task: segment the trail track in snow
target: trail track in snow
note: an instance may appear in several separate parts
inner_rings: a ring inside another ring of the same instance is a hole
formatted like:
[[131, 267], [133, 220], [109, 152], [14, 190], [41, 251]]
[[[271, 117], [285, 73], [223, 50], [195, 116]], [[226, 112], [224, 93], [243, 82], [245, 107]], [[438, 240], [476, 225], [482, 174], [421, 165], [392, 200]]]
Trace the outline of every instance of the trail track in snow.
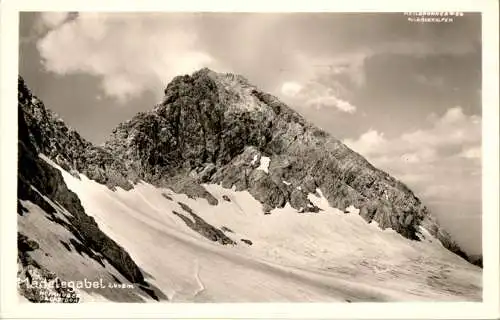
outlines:
[[199, 262], [197, 259], [195, 262], [195, 278], [200, 288], [195, 292], [193, 297], [195, 298], [206, 289], [200, 277], [200, 267]]

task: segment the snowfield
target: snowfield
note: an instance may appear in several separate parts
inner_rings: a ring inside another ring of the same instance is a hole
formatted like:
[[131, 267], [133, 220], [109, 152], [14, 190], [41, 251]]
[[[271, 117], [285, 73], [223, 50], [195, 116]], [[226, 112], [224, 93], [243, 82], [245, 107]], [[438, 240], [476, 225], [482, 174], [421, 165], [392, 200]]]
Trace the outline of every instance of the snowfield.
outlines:
[[[247, 192], [239, 192], [216, 185], [203, 185], [219, 202], [215, 207], [203, 199], [195, 199], [141, 182], [129, 191], [118, 188], [115, 192], [81, 175], [79, 179], [56, 166], [62, 173], [68, 188], [78, 195], [87, 214], [94, 217], [101, 230], [126, 249], [145, 274], [146, 280], [156, 286], [173, 302], [257, 302], [400, 301], [482, 301], [482, 270], [445, 249], [439, 242], [422, 228], [422, 242], [410, 241], [390, 229], [382, 230], [374, 223], [368, 224], [359, 216], [357, 208], [349, 207], [348, 213], [332, 208], [318, 190], [317, 195], [309, 195], [310, 200], [322, 210], [318, 213], [300, 213], [288, 205], [264, 215], [261, 204]], [[224, 232], [237, 245], [224, 245], [209, 240], [189, 227], [175, 212], [189, 217], [186, 206], [207, 223]], [[73, 254], [65, 263], [76, 272], [85, 274], [87, 266], [73, 259]], [[83, 301], [99, 299], [99, 292], [95, 291], [84, 296]], [[49, 239], [50, 226], [41, 225], [37, 232], [46, 232], [45, 238]], [[267, 168], [268, 162], [262, 159], [260, 164]], [[52, 252], [59, 259], [64, 253]]]

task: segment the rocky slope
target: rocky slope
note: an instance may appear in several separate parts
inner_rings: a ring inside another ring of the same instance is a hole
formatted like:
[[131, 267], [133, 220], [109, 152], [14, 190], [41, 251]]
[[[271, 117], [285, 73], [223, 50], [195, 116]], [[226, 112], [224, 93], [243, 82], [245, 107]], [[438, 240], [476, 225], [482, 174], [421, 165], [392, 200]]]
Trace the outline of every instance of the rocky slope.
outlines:
[[[61, 275], [47, 267], [57, 260], [63, 261], [63, 254], [51, 259], [49, 251], [57, 247], [64, 247], [68, 255], [73, 251], [88, 260], [84, 264], [97, 262], [107, 274], [112, 271], [128, 282], [137, 285], [143, 292], [128, 292], [125, 299], [117, 299], [123, 301], [134, 301], [133, 297], [146, 294], [156, 299], [158, 298], [145, 279], [140, 269], [125, 250], [100, 230], [94, 219], [86, 214], [77, 195], [68, 189], [60, 172], [40, 157], [40, 153], [48, 155], [62, 164], [85, 173], [105, 171], [107, 163], [87, 161], [93, 152], [102, 152], [83, 139], [74, 131], [68, 130], [62, 121], [56, 120], [51, 112], [45, 109], [40, 101], [31, 95], [23, 80], [19, 77], [18, 123], [18, 226], [18, 254], [19, 272], [30, 279], [43, 279], [52, 283]], [[68, 288], [52, 291], [24, 285], [19, 288], [25, 297], [34, 302], [44, 302], [48, 299], [55, 299], [62, 302], [78, 302], [78, 298], [73, 301], [65, 301], [64, 297], [68, 294]], [[61, 241], [42, 247], [37, 241], [48, 241], [40, 233], [49, 231], [42, 224], [58, 230], [63, 230], [69, 236], [68, 243]], [[71, 272], [72, 266], [55, 262], [62, 272]], [[103, 175], [92, 176], [96, 181], [109, 182]]]
[[184, 193], [210, 199], [210, 194], [203, 190], [200, 183], [215, 183], [230, 188], [234, 186], [237, 190], [247, 190], [264, 205], [264, 213], [269, 213], [271, 209], [284, 206], [287, 202], [301, 212], [318, 212], [318, 208], [309, 201], [307, 195], [319, 189], [333, 207], [343, 210], [356, 210], [367, 222], [376, 221], [382, 229], [391, 228], [408, 239], [420, 240], [419, 226], [424, 227], [447, 248], [466, 259], [466, 255], [442, 228], [417, 197], [401, 182], [373, 166], [361, 156], [327, 133], [308, 122], [300, 115], [271, 95], [261, 91], [239, 75], [216, 73], [206, 68], [189, 75], [178, 76], [167, 85], [163, 102], [149, 112], [140, 113], [130, 120], [118, 126], [103, 148], [105, 154], [112, 154], [124, 162], [124, 175], [133, 180], [139, 179], [161, 186], [176, 187]]
[[18, 77], [18, 102], [20, 110], [26, 123], [27, 133], [26, 140], [33, 146], [35, 154], [40, 153], [44, 154], [66, 170], [74, 173], [79, 172], [100, 183], [105, 184], [112, 188], [118, 186], [128, 190], [133, 186], [123, 175], [125, 169], [119, 160], [118, 162], [115, 157], [104, 149], [94, 145], [80, 136], [78, 132], [73, 129], [68, 127], [58, 115], [46, 108], [41, 100], [34, 96], [26, 85], [22, 77]]

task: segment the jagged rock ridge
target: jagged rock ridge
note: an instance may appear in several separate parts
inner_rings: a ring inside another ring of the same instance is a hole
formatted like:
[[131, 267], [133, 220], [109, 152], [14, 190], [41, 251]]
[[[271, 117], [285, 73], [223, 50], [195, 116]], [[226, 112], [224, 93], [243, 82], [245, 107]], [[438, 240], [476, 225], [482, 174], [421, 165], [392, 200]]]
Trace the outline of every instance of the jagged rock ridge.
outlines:
[[105, 184], [112, 188], [118, 186], [127, 189], [132, 188], [132, 185], [123, 174], [126, 171], [122, 164], [107, 151], [103, 148], [95, 145], [81, 137], [79, 133], [73, 129], [68, 127], [60, 117], [52, 111], [46, 108], [41, 100], [34, 96], [26, 85], [22, 77], [18, 77], [18, 98], [19, 110], [22, 114], [28, 130], [28, 136], [25, 138], [36, 148], [34, 152], [44, 154], [55, 162], [67, 171], [75, 173], [79, 172], [100, 183]]

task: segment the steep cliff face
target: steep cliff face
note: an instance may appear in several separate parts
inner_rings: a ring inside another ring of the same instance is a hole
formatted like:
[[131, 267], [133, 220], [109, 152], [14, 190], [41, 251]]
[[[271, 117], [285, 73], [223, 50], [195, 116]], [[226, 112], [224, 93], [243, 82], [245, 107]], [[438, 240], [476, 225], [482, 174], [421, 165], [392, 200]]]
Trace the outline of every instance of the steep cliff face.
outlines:
[[[77, 133], [67, 129], [63, 122], [55, 120], [54, 115], [43, 107], [40, 101], [31, 95], [23, 80], [19, 78], [18, 125], [18, 224], [19, 228], [18, 239], [18, 261], [20, 265], [20, 272], [33, 281], [33, 277], [54, 282], [61, 275], [57, 272], [70, 273], [79, 279], [85, 275], [74, 268], [82, 267], [75, 257], [69, 258], [74, 264], [64, 265], [65, 255], [71, 256], [73, 252], [77, 252], [84, 265], [94, 265], [91, 277], [101, 276], [112, 281], [111, 274], [122, 277], [122, 281], [138, 285], [137, 289], [126, 291], [118, 297], [107, 290], [101, 290], [100, 294], [112, 300], [125, 301], [142, 301], [139, 296], [147, 295], [157, 299], [155, 294], [148, 291], [148, 285], [140, 269], [124, 249], [100, 230], [94, 219], [85, 212], [77, 195], [68, 189], [59, 170], [52, 166], [49, 159], [45, 160], [41, 153], [48, 155], [69, 168], [87, 173], [98, 169], [96, 164], [86, 164], [89, 154], [98, 149], [79, 137]], [[56, 300], [60, 302], [79, 302], [76, 298], [72, 301], [65, 301], [64, 297], [68, 295], [68, 288], [52, 291], [30, 286], [25, 286], [20, 288], [25, 297], [34, 302], [46, 302]], [[50, 259], [50, 253], [58, 247], [63, 248], [63, 253]], [[110, 180], [99, 180], [106, 175], [100, 175], [96, 180], [104, 183]], [[39, 245], [37, 241], [43, 241], [45, 245]], [[51, 270], [50, 265], [58, 270]], [[74, 165], [68, 164], [71, 159]]]
[[27, 136], [25, 137], [33, 146], [35, 153], [40, 153], [44, 154], [66, 170], [75, 173], [79, 172], [100, 183], [105, 184], [111, 187], [119, 186], [125, 189], [129, 189], [133, 186], [124, 176], [125, 169], [117, 159], [103, 148], [94, 145], [80, 136], [78, 132], [73, 129], [68, 127], [55, 113], [45, 107], [42, 101], [32, 94], [21, 77], [18, 77], [18, 102], [20, 110], [26, 123]]
[[308, 194], [320, 191], [328, 200], [331, 206], [344, 210], [356, 210], [367, 222], [376, 221], [382, 229], [391, 228], [408, 239], [417, 240], [421, 237], [419, 227], [423, 227], [440, 240], [446, 248], [465, 258], [466, 256], [416, 196], [401, 182], [373, 166], [361, 156], [327, 133], [308, 122], [299, 114], [271, 95], [263, 92], [238, 75], [216, 73], [206, 68], [192, 74], [177, 77], [166, 87], [164, 101], [151, 111], [138, 114], [132, 119], [118, 126], [104, 146], [104, 151], [122, 160], [125, 167], [120, 169], [132, 180], [139, 179], [158, 185], [171, 186], [173, 181], [189, 181], [190, 189], [199, 195], [200, 183], [215, 183], [238, 190], [247, 190], [264, 205], [264, 213], [288, 203], [301, 212], [316, 212], [320, 209], [308, 201]]

